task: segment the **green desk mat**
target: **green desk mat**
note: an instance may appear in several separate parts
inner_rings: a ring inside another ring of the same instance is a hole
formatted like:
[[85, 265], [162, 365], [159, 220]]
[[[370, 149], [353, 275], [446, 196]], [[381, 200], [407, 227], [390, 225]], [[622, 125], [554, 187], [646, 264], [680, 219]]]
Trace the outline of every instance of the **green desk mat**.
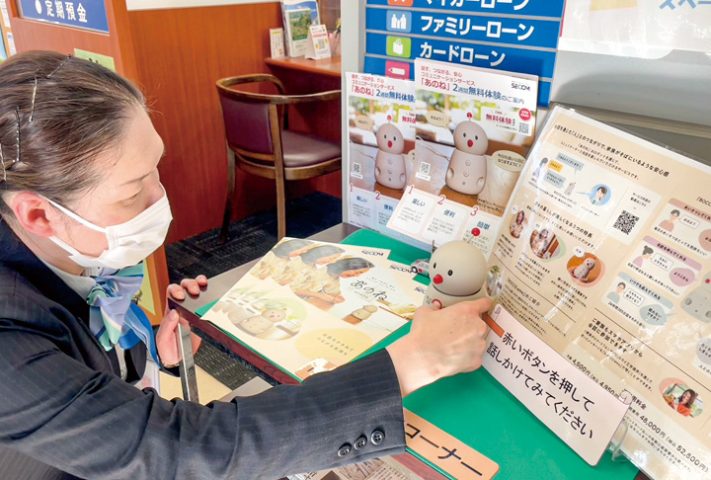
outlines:
[[[408, 396], [403, 402], [406, 408], [498, 463], [501, 468], [495, 480], [523, 480], [534, 479], [557, 480], [634, 480], [638, 470], [628, 461], [624, 459], [613, 461], [610, 453], [606, 452], [598, 465], [593, 469], [531, 413], [484, 369], [478, 371], [443, 379]], [[367, 246], [392, 250], [389, 259], [407, 264], [421, 258], [427, 258], [429, 253], [369, 230], [359, 230], [343, 240], [344, 244]], [[370, 349], [365, 355], [385, 347], [409, 331], [409, 323]], [[200, 316], [213, 305], [209, 304], [195, 312]]]

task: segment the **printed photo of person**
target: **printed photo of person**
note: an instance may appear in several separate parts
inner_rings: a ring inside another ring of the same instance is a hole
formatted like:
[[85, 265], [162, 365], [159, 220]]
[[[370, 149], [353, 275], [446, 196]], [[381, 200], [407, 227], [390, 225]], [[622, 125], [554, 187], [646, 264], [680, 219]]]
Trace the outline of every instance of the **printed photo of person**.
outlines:
[[487, 274], [486, 287], [487, 293], [490, 297], [494, 298], [500, 295], [503, 290], [504, 286], [504, 281], [502, 273], [500, 267], [497, 265], [492, 266]]
[[520, 238], [526, 224], [526, 218], [524, 210], [519, 210], [515, 215], [509, 226], [509, 230], [512, 237], [516, 238]]
[[669, 232], [672, 232], [678, 219], [680, 215], [680, 210], [675, 209], [670, 212], [670, 215], [668, 219], [660, 222], [659, 227]]
[[596, 185], [590, 193], [588, 194], [591, 204], [596, 205], [603, 205], [607, 203], [609, 199], [610, 195], [610, 190], [608, 186], [602, 185]]
[[619, 282], [616, 287], [615, 291], [609, 293], [607, 297], [608, 299], [614, 303], [618, 303], [621, 297], [626, 289], [626, 284], [623, 282]]
[[540, 175], [545, 168], [549, 161], [548, 158], [544, 157], [539, 163], [537, 167], [533, 170], [532, 175], [532, 180], [537, 183], [539, 179]]
[[555, 234], [549, 228], [543, 228], [539, 230], [535, 229], [532, 233], [530, 239], [530, 245], [532, 253], [538, 257], [544, 259], [549, 259], [553, 257], [557, 251], [560, 245]]
[[682, 383], [674, 383], [663, 392], [663, 397], [669, 407], [673, 409], [679, 414], [685, 417], [696, 417], [702, 412], [702, 403], [696, 391], [688, 387]]
[[651, 258], [654, 252], [652, 248], [648, 246], [644, 246], [641, 255], [634, 259], [632, 263], [638, 268], [642, 268], [645, 262]]

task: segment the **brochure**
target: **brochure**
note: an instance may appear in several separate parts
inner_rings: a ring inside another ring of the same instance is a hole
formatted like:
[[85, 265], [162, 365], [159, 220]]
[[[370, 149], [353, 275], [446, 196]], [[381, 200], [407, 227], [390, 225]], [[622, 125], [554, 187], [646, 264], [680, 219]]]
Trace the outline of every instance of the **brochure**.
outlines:
[[283, 28], [273, 28], [269, 29], [270, 39], [270, 46], [271, 58], [281, 58], [285, 57], [284, 36], [284, 32]]
[[236, 284], [203, 317], [293, 376], [303, 379], [315, 373], [330, 370], [351, 360], [402, 326], [422, 303], [422, 286], [411, 281], [411, 274], [399, 264], [389, 261], [387, 250], [286, 238], [279, 243]]
[[286, 37], [286, 44], [287, 52], [290, 57], [301, 57], [305, 55], [308, 44], [309, 28], [312, 25], [317, 25], [321, 23], [319, 15], [318, 4], [316, 0], [281, 0], [283, 20]]
[[418, 59], [415, 63], [416, 107], [416, 151], [407, 190], [388, 225], [391, 229], [435, 245], [463, 238], [477, 246], [488, 256], [502, 224], [502, 216], [535, 135], [538, 77]]
[[404, 192], [409, 179], [414, 175], [413, 166], [415, 150], [415, 89], [412, 81], [359, 73], [347, 73], [348, 115], [348, 130], [349, 146], [346, 160], [350, 192], [348, 205], [350, 222], [358, 226], [375, 230], [388, 236], [412, 243], [412, 239], [387, 228], [387, 224]]
[[[492, 251], [486, 285], [487, 293], [520, 322], [579, 369], [616, 396], [627, 397], [630, 407], [625, 417], [626, 431], [621, 441], [621, 451], [652, 478], [708, 479], [711, 466], [711, 410], [705, 402], [711, 401], [711, 167], [561, 107], [552, 109], [502, 218], [507, 222]], [[572, 392], [573, 386], [551, 376], [549, 388]]]

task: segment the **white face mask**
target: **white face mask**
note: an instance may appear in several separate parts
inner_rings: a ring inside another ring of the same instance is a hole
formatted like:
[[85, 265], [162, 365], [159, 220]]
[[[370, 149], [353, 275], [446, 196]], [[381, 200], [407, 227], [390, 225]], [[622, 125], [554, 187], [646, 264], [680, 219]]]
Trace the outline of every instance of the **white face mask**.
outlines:
[[116, 225], [105, 227], [100, 227], [86, 220], [64, 207], [48, 199], [50, 203], [66, 215], [89, 228], [105, 234], [108, 242], [108, 248], [97, 257], [89, 256], [81, 253], [56, 236], [48, 237], [51, 241], [68, 253], [70, 259], [80, 266], [87, 268], [101, 267], [112, 269], [120, 269], [138, 264], [159, 248], [165, 240], [169, 226], [172, 220], [172, 214], [165, 190], [163, 196], [158, 201], [129, 221]]

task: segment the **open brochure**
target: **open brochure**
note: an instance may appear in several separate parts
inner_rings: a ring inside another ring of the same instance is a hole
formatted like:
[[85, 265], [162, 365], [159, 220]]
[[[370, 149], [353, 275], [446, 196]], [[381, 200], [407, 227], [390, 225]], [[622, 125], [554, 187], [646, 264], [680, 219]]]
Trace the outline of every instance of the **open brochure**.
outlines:
[[625, 419], [627, 429], [620, 448], [635, 464], [653, 478], [709, 479], [711, 464], [711, 392], [711, 168], [676, 153], [558, 106], [552, 111], [530, 155], [503, 218], [507, 222], [493, 249], [486, 282], [487, 293], [527, 328], [614, 395], [627, 395], [631, 404]]
[[286, 238], [279, 243], [215, 304], [203, 317], [294, 376], [304, 379], [313, 374], [330, 370], [350, 361], [405, 324], [422, 302], [422, 286], [412, 282], [410, 273], [399, 264], [388, 260], [388, 250]]

